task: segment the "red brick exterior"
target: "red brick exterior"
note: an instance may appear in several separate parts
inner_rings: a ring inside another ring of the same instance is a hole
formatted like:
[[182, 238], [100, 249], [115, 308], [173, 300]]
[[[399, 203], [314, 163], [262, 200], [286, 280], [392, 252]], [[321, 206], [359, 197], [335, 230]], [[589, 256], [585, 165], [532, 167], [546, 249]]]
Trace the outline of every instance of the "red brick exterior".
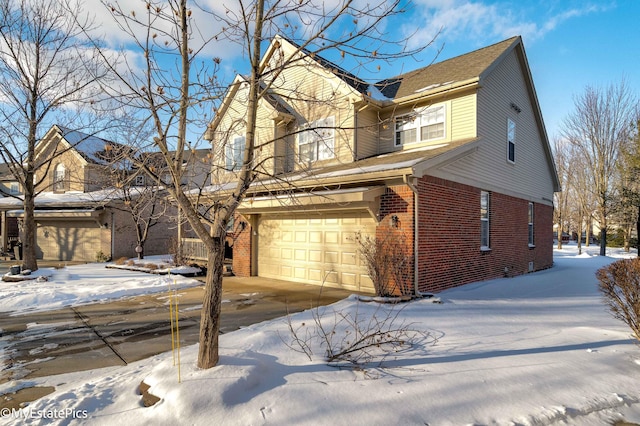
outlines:
[[480, 195], [481, 189], [431, 177], [424, 177], [419, 182], [419, 214], [418, 255], [419, 269], [418, 284], [421, 292], [437, 292], [467, 283], [500, 277], [520, 275], [529, 271], [529, 262], [533, 262], [534, 271], [553, 266], [552, 243], [552, 207], [534, 203], [534, 247], [528, 247], [528, 201], [493, 192], [490, 195], [489, 217], [490, 222], [489, 241], [490, 251], [480, 251]]
[[232, 241], [233, 257], [233, 261], [232, 268], [234, 275], [241, 277], [247, 277], [251, 276], [251, 251], [252, 240], [251, 236], [252, 232], [252, 228], [249, 221], [245, 219], [242, 215], [236, 215]]
[[[376, 229], [376, 239], [384, 241], [389, 241], [391, 248], [400, 244], [404, 244], [407, 255], [413, 258], [414, 234], [414, 192], [406, 185], [389, 186], [381, 198], [379, 215], [380, 221]], [[410, 267], [411, 274], [405, 278], [411, 283], [414, 283], [413, 274], [413, 261]], [[392, 218], [397, 218], [395, 224]]]
[[[490, 191], [490, 219], [489, 250], [482, 251], [480, 247], [480, 197], [481, 189], [427, 176], [418, 181], [418, 287], [421, 292], [436, 292], [472, 282], [527, 273], [531, 261], [535, 271], [551, 267], [553, 263], [553, 236], [552, 231], [553, 207], [534, 203], [534, 247], [528, 245], [528, 201]], [[387, 188], [380, 201], [379, 222], [376, 231], [376, 238], [392, 238], [399, 242], [404, 241], [408, 252], [413, 251], [415, 234], [414, 229], [415, 195], [407, 185], [395, 185]], [[237, 216], [235, 224], [233, 250], [233, 271], [235, 275], [245, 277], [251, 276], [251, 260], [252, 226], [243, 216]], [[393, 215], [397, 217], [397, 222], [392, 220]]]

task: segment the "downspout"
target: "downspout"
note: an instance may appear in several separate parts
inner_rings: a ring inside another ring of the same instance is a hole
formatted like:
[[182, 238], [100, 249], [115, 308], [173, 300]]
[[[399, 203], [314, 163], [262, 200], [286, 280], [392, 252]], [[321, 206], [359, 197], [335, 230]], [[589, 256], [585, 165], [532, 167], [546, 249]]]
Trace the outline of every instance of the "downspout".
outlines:
[[432, 296], [432, 294], [420, 292], [418, 280], [418, 251], [419, 243], [418, 245], [419, 234], [418, 230], [419, 220], [419, 194], [418, 189], [413, 182], [414, 176], [406, 173], [403, 177], [403, 182], [410, 188], [414, 195], [414, 245], [413, 249], [414, 259], [414, 294], [418, 297], [425, 297]]

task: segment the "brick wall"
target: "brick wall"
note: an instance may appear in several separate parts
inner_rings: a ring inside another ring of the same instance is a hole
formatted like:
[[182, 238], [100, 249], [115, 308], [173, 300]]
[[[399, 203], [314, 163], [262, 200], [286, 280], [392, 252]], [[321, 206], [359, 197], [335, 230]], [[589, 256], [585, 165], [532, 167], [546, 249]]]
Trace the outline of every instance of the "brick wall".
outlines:
[[234, 275], [242, 277], [247, 277], [251, 276], [251, 238], [252, 228], [248, 220], [241, 215], [237, 215], [234, 222], [234, 232], [230, 236], [233, 243], [233, 266], [232, 266]]
[[419, 290], [426, 292], [436, 292], [467, 283], [500, 277], [520, 275], [529, 271], [529, 262], [534, 262], [534, 271], [552, 266], [552, 207], [536, 204], [534, 216], [535, 247], [528, 247], [528, 201], [493, 192], [490, 195], [490, 251], [480, 251], [480, 195], [481, 189], [427, 176], [419, 181], [420, 196], [419, 201]]
[[[380, 211], [380, 221], [376, 229], [376, 237], [378, 240], [387, 241], [392, 250], [397, 249], [398, 245], [403, 244], [405, 252], [409, 257], [413, 258], [414, 233], [414, 192], [406, 185], [389, 186], [381, 198]], [[413, 261], [408, 267], [409, 272], [405, 278], [406, 282], [410, 283], [410, 286], [413, 290]], [[391, 220], [394, 216], [398, 219], [395, 223]]]

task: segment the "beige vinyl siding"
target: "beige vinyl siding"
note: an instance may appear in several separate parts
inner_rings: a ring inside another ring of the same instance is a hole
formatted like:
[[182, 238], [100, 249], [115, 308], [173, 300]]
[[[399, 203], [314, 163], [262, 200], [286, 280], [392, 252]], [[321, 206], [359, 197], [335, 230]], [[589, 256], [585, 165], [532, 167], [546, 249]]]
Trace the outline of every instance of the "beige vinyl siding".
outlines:
[[450, 134], [450, 140], [457, 140], [470, 138], [474, 138], [476, 135], [476, 111], [477, 109], [476, 94], [474, 93], [459, 98], [451, 99], [451, 111], [450, 115], [451, 119], [447, 123], [450, 130], [447, 134]]
[[[281, 101], [287, 104], [296, 115], [295, 126], [301, 126], [306, 123], [333, 116], [335, 120], [334, 159], [324, 161], [320, 164], [327, 165], [333, 163], [351, 162], [354, 156], [353, 137], [354, 131], [353, 106], [350, 98], [351, 90], [345, 82], [306, 56], [301, 59], [294, 61], [277, 76], [270, 88], [280, 97]], [[295, 51], [287, 45], [282, 47], [287, 58]], [[271, 60], [276, 67], [279, 56], [276, 52]], [[308, 168], [309, 164], [297, 164], [296, 169]], [[297, 137], [295, 137], [296, 143], [296, 155], [297, 153]]]
[[[512, 51], [482, 82], [478, 95], [478, 135], [481, 140], [479, 151], [428, 174], [473, 185], [482, 182], [485, 189], [499, 190], [504, 193], [550, 204], [553, 197], [553, 184], [544, 148], [542, 136], [538, 130], [534, 111], [516, 52]], [[508, 117], [516, 123], [516, 136], [515, 163], [507, 162], [507, 121]], [[521, 109], [520, 113], [511, 107], [512, 103]]]
[[[238, 89], [216, 131], [213, 143], [213, 152], [219, 166], [225, 168], [226, 152], [226, 142], [235, 136], [244, 136], [246, 133], [246, 124], [248, 97], [248, 85]], [[268, 144], [255, 152], [256, 159], [256, 163], [262, 163], [263, 171], [267, 174], [272, 174], [275, 170], [275, 164], [273, 159], [274, 147], [275, 144], [274, 139], [275, 123], [273, 119], [275, 115], [275, 111], [264, 99], [259, 105], [256, 124], [257, 144]]]
[[369, 108], [357, 113], [356, 126], [356, 150], [357, 148], [356, 157], [358, 159], [367, 158], [378, 154], [379, 121], [378, 116], [378, 110]]
[[[382, 124], [380, 130], [380, 153], [386, 153], [412, 149], [432, 145], [438, 145], [452, 141], [452, 106], [453, 104], [451, 100], [440, 102], [425, 102], [416, 105], [412, 108], [405, 107], [396, 109], [391, 113], [387, 113], [381, 116], [382, 120]], [[444, 106], [445, 110], [445, 134], [443, 138], [417, 142], [395, 147], [395, 118], [405, 115], [424, 108], [435, 107], [438, 106]]]

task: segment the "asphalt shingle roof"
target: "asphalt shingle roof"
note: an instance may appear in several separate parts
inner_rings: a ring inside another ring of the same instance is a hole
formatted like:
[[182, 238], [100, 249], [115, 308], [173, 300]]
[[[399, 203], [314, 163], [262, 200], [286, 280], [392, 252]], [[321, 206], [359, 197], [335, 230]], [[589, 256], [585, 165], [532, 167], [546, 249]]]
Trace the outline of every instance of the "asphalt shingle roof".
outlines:
[[489, 67], [510, 47], [520, 38], [516, 36], [490, 46], [434, 64], [376, 83], [375, 86], [386, 98], [395, 99], [411, 95], [423, 89], [458, 81], [462, 81], [481, 76], [484, 71]]

